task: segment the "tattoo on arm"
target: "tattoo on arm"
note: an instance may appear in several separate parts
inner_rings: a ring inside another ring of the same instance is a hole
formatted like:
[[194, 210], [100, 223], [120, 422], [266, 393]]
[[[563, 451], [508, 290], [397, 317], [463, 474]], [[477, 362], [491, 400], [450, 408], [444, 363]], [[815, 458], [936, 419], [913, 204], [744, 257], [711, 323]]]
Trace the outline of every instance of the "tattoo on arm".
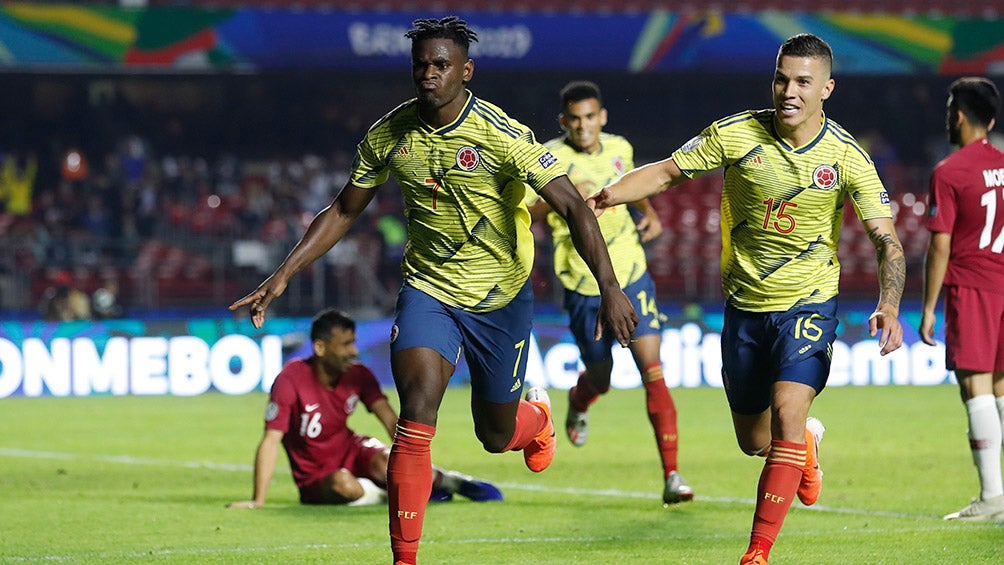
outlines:
[[877, 251], [880, 291], [880, 301], [892, 305], [897, 308], [899, 307], [905, 284], [906, 274], [906, 265], [903, 247], [891, 234], [885, 232], [879, 233], [877, 229], [872, 229], [867, 233]]

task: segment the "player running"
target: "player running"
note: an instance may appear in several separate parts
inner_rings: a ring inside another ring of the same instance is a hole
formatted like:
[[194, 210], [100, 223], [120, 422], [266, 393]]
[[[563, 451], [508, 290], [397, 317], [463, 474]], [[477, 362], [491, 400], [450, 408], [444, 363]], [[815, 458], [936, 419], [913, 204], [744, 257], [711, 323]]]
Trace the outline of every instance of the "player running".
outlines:
[[471, 372], [471, 406], [476, 436], [488, 452], [523, 451], [526, 466], [537, 473], [549, 467], [556, 448], [547, 392], [533, 387], [521, 401], [533, 310], [533, 291], [528, 281], [534, 248], [524, 196], [528, 184], [572, 225], [576, 246], [600, 283], [603, 298], [595, 332], [598, 339], [606, 328], [625, 346], [638, 323], [636, 314], [617, 282], [596, 219], [547, 149], [537, 143], [532, 132], [492, 104], [473, 95], [466, 87], [475, 69], [467, 50], [477, 36], [462, 19], [417, 20], [406, 36], [412, 40], [412, 77], [418, 97], [403, 103], [375, 123], [358, 146], [349, 181], [330, 206], [315, 216], [304, 236], [274, 273], [255, 291], [231, 305], [232, 309], [250, 305], [253, 324], [260, 327], [268, 304], [283, 293], [291, 277], [325, 253], [342, 238], [382, 185], [393, 175], [403, 193], [408, 221], [408, 240], [402, 265], [403, 277], [391, 339], [392, 369], [402, 408], [388, 465], [388, 498], [391, 545], [395, 562], [414, 565], [433, 479], [430, 450], [441, 402], [459, 356], [464, 355]]
[[879, 346], [884, 356], [902, 344], [899, 307], [905, 281], [905, 258], [891, 218], [889, 199], [870, 158], [849, 133], [825, 115], [822, 108], [834, 89], [831, 46], [816, 36], [802, 33], [786, 40], [779, 48], [773, 82], [774, 109], [743, 112], [718, 120], [674, 152], [670, 158], [635, 169], [590, 199], [599, 210], [655, 194], [709, 170], [725, 167], [721, 211], [723, 293], [727, 298], [722, 336], [723, 378], [738, 443], [744, 453], [767, 457], [759, 481], [750, 543], [741, 564], [765, 564], [795, 495], [807, 506], [818, 500], [822, 477], [816, 453], [825, 428], [817, 419], [807, 417], [812, 401], [824, 388], [830, 370], [831, 347], [837, 326], [836, 307], [840, 267], [836, 251], [847, 197], [877, 249], [880, 297], [868, 325], [872, 337], [881, 332]]
[[[629, 346], [645, 387], [647, 413], [652, 426], [663, 469], [663, 503], [669, 504], [692, 500], [694, 493], [677, 469], [678, 433], [676, 408], [663, 376], [660, 354], [662, 329], [654, 282], [648, 272], [643, 242], [652, 240], [662, 233], [662, 224], [647, 198], [631, 204], [643, 214], [636, 224], [627, 205], [615, 206], [598, 218], [618, 280], [639, 316], [639, 323]], [[536, 195], [528, 194], [531, 216], [536, 221], [546, 219], [551, 228], [554, 252], [554, 270], [565, 290], [564, 305], [570, 316], [570, 327], [586, 369], [569, 392], [569, 404], [565, 425], [566, 434], [574, 446], [584, 446], [588, 436], [588, 407], [610, 389], [613, 335], [596, 342], [593, 338], [593, 327], [600, 303], [600, 290], [587, 265], [575, 249], [567, 223]], [[625, 138], [602, 131], [608, 117], [599, 87], [590, 81], [574, 81], [561, 89], [559, 122], [566, 134], [545, 143], [584, 198], [634, 167], [634, 149]]]

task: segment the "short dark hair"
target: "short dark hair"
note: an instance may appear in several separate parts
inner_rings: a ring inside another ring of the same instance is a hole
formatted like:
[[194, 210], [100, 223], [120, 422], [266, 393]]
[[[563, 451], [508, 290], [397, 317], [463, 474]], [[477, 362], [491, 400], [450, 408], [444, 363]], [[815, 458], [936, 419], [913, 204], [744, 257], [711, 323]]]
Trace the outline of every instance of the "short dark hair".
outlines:
[[823, 60], [828, 69], [832, 69], [833, 55], [832, 49], [826, 41], [813, 34], [807, 33], [800, 33], [789, 38], [780, 46], [777, 57], [778, 64], [783, 56], [815, 58]]
[[949, 88], [950, 100], [950, 109], [962, 111], [968, 121], [985, 128], [989, 127], [991, 121], [995, 119], [1000, 99], [999, 91], [994, 83], [985, 77], [964, 77], [954, 81]]
[[559, 94], [561, 107], [562, 111], [568, 104], [594, 98], [599, 102], [601, 107], [603, 104], [601, 92], [597, 84], [590, 81], [581, 80], [567, 83], [561, 90]]
[[355, 321], [350, 317], [344, 313], [335, 309], [325, 309], [315, 315], [312, 321], [310, 333], [311, 341], [326, 340], [332, 337], [333, 329], [338, 328], [343, 330], [354, 331], [356, 326]]
[[441, 19], [419, 19], [412, 22], [413, 28], [405, 33], [405, 37], [411, 39], [413, 46], [419, 42], [431, 39], [450, 39], [461, 48], [466, 57], [470, 44], [478, 41], [476, 33], [468, 27], [467, 22], [456, 16], [449, 16]]

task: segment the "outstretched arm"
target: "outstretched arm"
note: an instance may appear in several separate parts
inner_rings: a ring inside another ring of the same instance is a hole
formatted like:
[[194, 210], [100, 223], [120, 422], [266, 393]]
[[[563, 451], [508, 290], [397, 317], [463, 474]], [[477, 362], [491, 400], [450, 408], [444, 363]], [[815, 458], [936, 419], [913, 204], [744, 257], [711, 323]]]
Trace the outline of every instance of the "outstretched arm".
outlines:
[[329, 250], [343, 237], [358, 216], [365, 208], [374, 196], [376, 189], [364, 189], [351, 184], [346, 185], [330, 205], [316, 215], [309, 225], [304, 235], [274, 272], [254, 291], [230, 305], [229, 309], [233, 311], [250, 304], [252, 322], [256, 328], [261, 328], [264, 321], [265, 311], [270, 303], [284, 292], [289, 280], [296, 274]]
[[268, 487], [274, 473], [277, 459], [283, 436], [283, 432], [269, 429], [265, 433], [257, 449], [254, 473], [254, 488], [252, 501], [239, 501], [228, 504], [228, 508], [255, 508], [262, 507], [265, 503]]
[[650, 163], [629, 172], [587, 199], [590, 207], [596, 210], [602, 210], [619, 204], [637, 202], [643, 199], [660, 193], [671, 187], [683, 182], [688, 179], [670, 157], [661, 161]]
[[935, 346], [934, 329], [936, 322], [936, 306], [942, 287], [950, 255], [951, 241], [951, 234], [943, 232], [932, 232], [926, 257], [922, 307], [922, 317], [919, 329], [920, 336], [924, 343]]
[[869, 319], [869, 333], [874, 338], [881, 329], [882, 335], [879, 344], [883, 356], [902, 346], [903, 330], [898, 319], [899, 307], [905, 284], [906, 272], [905, 258], [902, 246], [896, 234], [892, 218], [877, 218], [864, 221], [865, 229], [875, 248], [877, 254], [880, 295], [878, 305]]
[[607, 325], [615, 334], [616, 339], [623, 346], [627, 347], [639, 319], [630, 302], [621, 289], [612, 268], [606, 244], [593, 213], [586, 205], [581, 196], [565, 175], [551, 181], [539, 192], [553, 210], [564, 218], [569, 227], [575, 248], [589, 267], [600, 288], [601, 294], [600, 314], [598, 318], [594, 339], [601, 338], [603, 325]]

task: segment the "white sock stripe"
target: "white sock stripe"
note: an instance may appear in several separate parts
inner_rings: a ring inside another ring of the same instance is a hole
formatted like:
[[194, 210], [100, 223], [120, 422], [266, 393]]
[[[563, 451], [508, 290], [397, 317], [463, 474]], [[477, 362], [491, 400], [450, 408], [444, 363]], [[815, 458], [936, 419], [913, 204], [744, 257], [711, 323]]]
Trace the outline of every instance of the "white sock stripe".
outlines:
[[413, 438], [430, 441], [433, 439], [435, 434], [411, 428], [405, 427], [399, 424], [396, 429], [396, 433], [402, 435]]

